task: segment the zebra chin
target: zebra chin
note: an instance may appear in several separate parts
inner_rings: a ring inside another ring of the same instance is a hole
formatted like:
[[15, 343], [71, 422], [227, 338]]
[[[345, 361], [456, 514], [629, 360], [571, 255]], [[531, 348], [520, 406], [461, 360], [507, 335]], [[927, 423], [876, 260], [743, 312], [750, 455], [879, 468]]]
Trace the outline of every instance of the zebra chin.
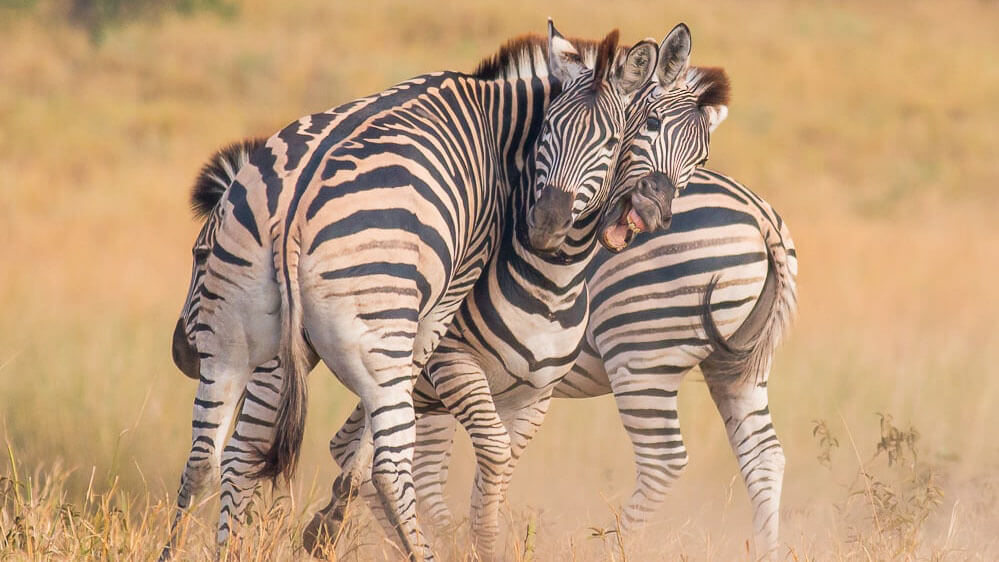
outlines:
[[184, 375], [192, 379], [196, 380], [200, 378], [200, 358], [187, 339], [182, 318], [177, 321], [172, 340], [172, 357], [175, 364]]

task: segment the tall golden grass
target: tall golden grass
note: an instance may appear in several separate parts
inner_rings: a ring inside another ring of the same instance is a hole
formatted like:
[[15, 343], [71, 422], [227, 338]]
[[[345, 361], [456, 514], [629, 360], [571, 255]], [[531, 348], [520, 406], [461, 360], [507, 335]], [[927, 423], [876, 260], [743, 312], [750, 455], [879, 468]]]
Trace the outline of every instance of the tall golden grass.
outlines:
[[[244, 1], [232, 18], [171, 16], [112, 29], [96, 47], [84, 32], [29, 11], [0, 8], [0, 411], [9, 457], [0, 473], [0, 558], [150, 558], [165, 539], [168, 511], [189, 444], [189, 422], [194, 385], [173, 368], [168, 351], [170, 334], [187, 287], [191, 243], [199, 227], [187, 210], [187, 191], [198, 168], [215, 147], [248, 134], [269, 134], [296, 118], [434, 69], [469, 69], [511, 35], [542, 31], [548, 14], [568, 33], [595, 37], [617, 25], [627, 40], [661, 36], [678, 20], [692, 26], [695, 63], [726, 66], [735, 86], [730, 116], [714, 136], [710, 166], [740, 179], [774, 204], [790, 224], [800, 255], [800, 317], [771, 377], [771, 406], [788, 458], [783, 507], [783, 553], [791, 559], [996, 559], [999, 522], [999, 342], [996, 286], [999, 122], [998, 7], [994, 2], [817, 3], [792, 1], [692, 3], [623, 1], [603, 4], [504, 2], [496, 6], [452, 0], [431, 4]], [[696, 372], [681, 391], [681, 413], [691, 461], [662, 516], [642, 536], [591, 538], [589, 527], [607, 527], [632, 481], [631, 452], [609, 399], [558, 403], [514, 479], [510, 502], [510, 553], [537, 559], [742, 559], [751, 532], [748, 504], [717, 415]], [[295, 533], [323, 497], [335, 471], [324, 444], [353, 406], [353, 398], [323, 369], [310, 377], [311, 399], [303, 461], [298, 481], [265, 503], [244, 547], [260, 559], [297, 556]], [[903, 548], [876, 517], [878, 483], [895, 493], [898, 514], [928, 509]], [[887, 466], [878, 412], [893, 414], [897, 427], [918, 429], [918, 458]], [[359, 524], [341, 541], [341, 557], [393, 556], [378, 534]], [[212, 498], [189, 524], [188, 555], [212, 557]], [[471, 457], [460, 443], [450, 489], [457, 511], [467, 509]], [[824, 467], [814, 420], [821, 420], [839, 444]], [[460, 533], [442, 550], [470, 557]], [[924, 496], [933, 486], [943, 493], [938, 506]], [[533, 532], [528, 552], [524, 540], [529, 521]]]

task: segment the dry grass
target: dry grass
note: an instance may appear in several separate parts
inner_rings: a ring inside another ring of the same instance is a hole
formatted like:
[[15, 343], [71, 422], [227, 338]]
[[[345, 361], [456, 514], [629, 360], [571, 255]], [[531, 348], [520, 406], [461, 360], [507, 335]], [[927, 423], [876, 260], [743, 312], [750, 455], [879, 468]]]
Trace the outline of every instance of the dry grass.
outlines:
[[[789, 559], [999, 559], [999, 447], [991, 430], [999, 425], [999, 295], [994, 291], [999, 230], [996, 220], [999, 131], [999, 40], [993, 31], [999, 8], [991, 2], [823, 3], [796, 2], [642, 3], [628, 0], [605, 5], [446, 2], [428, 6], [395, 3], [269, 2], [246, 0], [235, 18], [173, 16], [112, 30], [96, 48], [84, 32], [0, 8], [0, 398], [11, 459], [1, 471], [0, 558], [151, 557], [164, 539], [167, 512], [188, 445], [192, 386], [169, 360], [168, 340], [187, 285], [190, 244], [198, 228], [187, 211], [186, 190], [203, 159], [218, 145], [245, 135], [271, 132], [293, 119], [436, 68], [468, 69], [510, 35], [541, 30], [548, 14], [573, 35], [598, 36], [613, 22], [627, 39], [661, 35], [680, 19], [693, 28], [695, 61], [727, 66], [735, 89], [731, 115], [714, 139], [711, 166], [741, 179], [774, 204], [791, 224], [801, 259], [801, 315], [790, 342], [780, 350], [771, 385], [772, 409], [788, 455], [783, 537]], [[649, 559], [663, 556], [720, 560], [744, 557], [750, 510], [716, 412], [696, 375], [680, 394], [691, 463], [662, 517], [640, 537], [591, 539], [589, 527], [606, 527], [632, 480], [631, 454], [609, 400], [558, 403], [513, 482], [510, 541], [525, 558], [527, 521], [533, 521], [533, 559]], [[352, 408], [353, 400], [325, 371], [314, 374], [303, 467], [292, 494], [261, 515], [246, 548], [264, 557], [293, 555], [297, 529], [324, 495], [334, 472], [324, 442]], [[927, 482], [913, 462], [887, 465], [878, 412], [891, 412], [900, 428], [919, 428], [918, 452], [944, 497], [923, 515], [907, 502]], [[872, 506], [891, 497], [916, 525], [894, 535], [874, 525]], [[360, 524], [340, 548], [349, 557], [390, 556], [389, 548]], [[211, 555], [212, 499], [189, 526], [191, 554]], [[466, 508], [471, 462], [463, 442], [451, 491], [457, 511]], [[813, 428], [818, 418], [840, 442], [824, 467]], [[467, 555], [461, 530], [441, 550]], [[883, 483], [893, 496], [878, 496], [874, 482]]]

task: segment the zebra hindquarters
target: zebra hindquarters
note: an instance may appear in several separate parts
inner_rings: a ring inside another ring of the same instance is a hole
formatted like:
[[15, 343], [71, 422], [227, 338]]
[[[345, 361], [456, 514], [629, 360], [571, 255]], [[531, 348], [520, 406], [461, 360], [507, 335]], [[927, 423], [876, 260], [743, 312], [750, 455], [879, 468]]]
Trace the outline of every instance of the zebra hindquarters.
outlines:
[[[724, 422], [730, 443], [737, 460], [753, 509], [754, 545], [755, 559], [776, 559], [778, 542], [780, 500], [785, 463], [784, 453], [775, 431], [769, 409], [767, 385], [765, 381], [742, 381], [726, 385], [709, 383], [710, 393]], [[709, 367], [702, 366], [706, 371], [706, 379], [710, 381]]]

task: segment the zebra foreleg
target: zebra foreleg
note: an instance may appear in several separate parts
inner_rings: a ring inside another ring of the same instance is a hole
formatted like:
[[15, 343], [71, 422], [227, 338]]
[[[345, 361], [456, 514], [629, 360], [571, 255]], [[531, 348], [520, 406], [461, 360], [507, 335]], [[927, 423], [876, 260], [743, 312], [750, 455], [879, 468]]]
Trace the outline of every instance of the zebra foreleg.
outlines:
[[753, 508], [754, 541], [755, 559], [775, 559], [777, 555], [780, 499], [785, 462], [784, 453], [773, 426], [768, 404], [768, 395], [766, 385], [749, 382], [725, 386], [712, 384], [708, 378], [712, 397], [724, 422], [733, 451], [736, 456]]
[[511, 460], [508, 466], [507, 474], [504, 485], [508, 486], [516, 466], [527, 447], [543, 423], [551, 403], [551, 396], [550, 392], [547, 396], [524, 408], [515, 411], [512, 416], [505, 416], [505, 424], [511, 439]]
[[632, 494], [623, 509], [621, 523], [624, 530], [631, 530], [645, 522], [649, 514], [657, 510], [664, 501], [672, 485], [685, 469], [689, 458], [681, 435], [677, 404], [677, 394], [682, 375], [653, 375], [641, 376], [625, 373], [611, 378], [615, 398], [622, 423], [633, 445], [636, 467], [636, 483]]
[[414, 453], [414, 482], [416, 486], [419, 508], [421, 513], [432, 526], [438, 529], [446, 529], [451, 527], [454, 521], [453, 516], [445, 500], [444, 489], [447, 481], [450, 456], [453, 446], [453, 440], [457, 423], [453, 415], [427, 414], [417, 417], [417, 441]]
[[223, 442], [234, 417], [238, 402], [242, 395], [251, 369], [219, 368], [218, 361], [203, 361], [201, 379], [194, 402], [192, 421], [192, 446], [181, 478], [175, 514], [171, 526], [169, 541], [161, 553], [160, 561], [171, 558], [178, 541], [179, 523], [194, 499], [219, 473], [222, 452], [219, 444]]
[[510, 435], [495, 407], [485, 374], [480, 366], [472, 361], [446, 358], [427, 371], [439, 398], [467, 432], [471, 440], [476, 458], [476, 471], [471, 503], [472, 513], [472, 530], [478, 556], [484, 560], [493, 560], [499, 530], [500, 508], [505, 488], [504, 482], [512, 456]]

